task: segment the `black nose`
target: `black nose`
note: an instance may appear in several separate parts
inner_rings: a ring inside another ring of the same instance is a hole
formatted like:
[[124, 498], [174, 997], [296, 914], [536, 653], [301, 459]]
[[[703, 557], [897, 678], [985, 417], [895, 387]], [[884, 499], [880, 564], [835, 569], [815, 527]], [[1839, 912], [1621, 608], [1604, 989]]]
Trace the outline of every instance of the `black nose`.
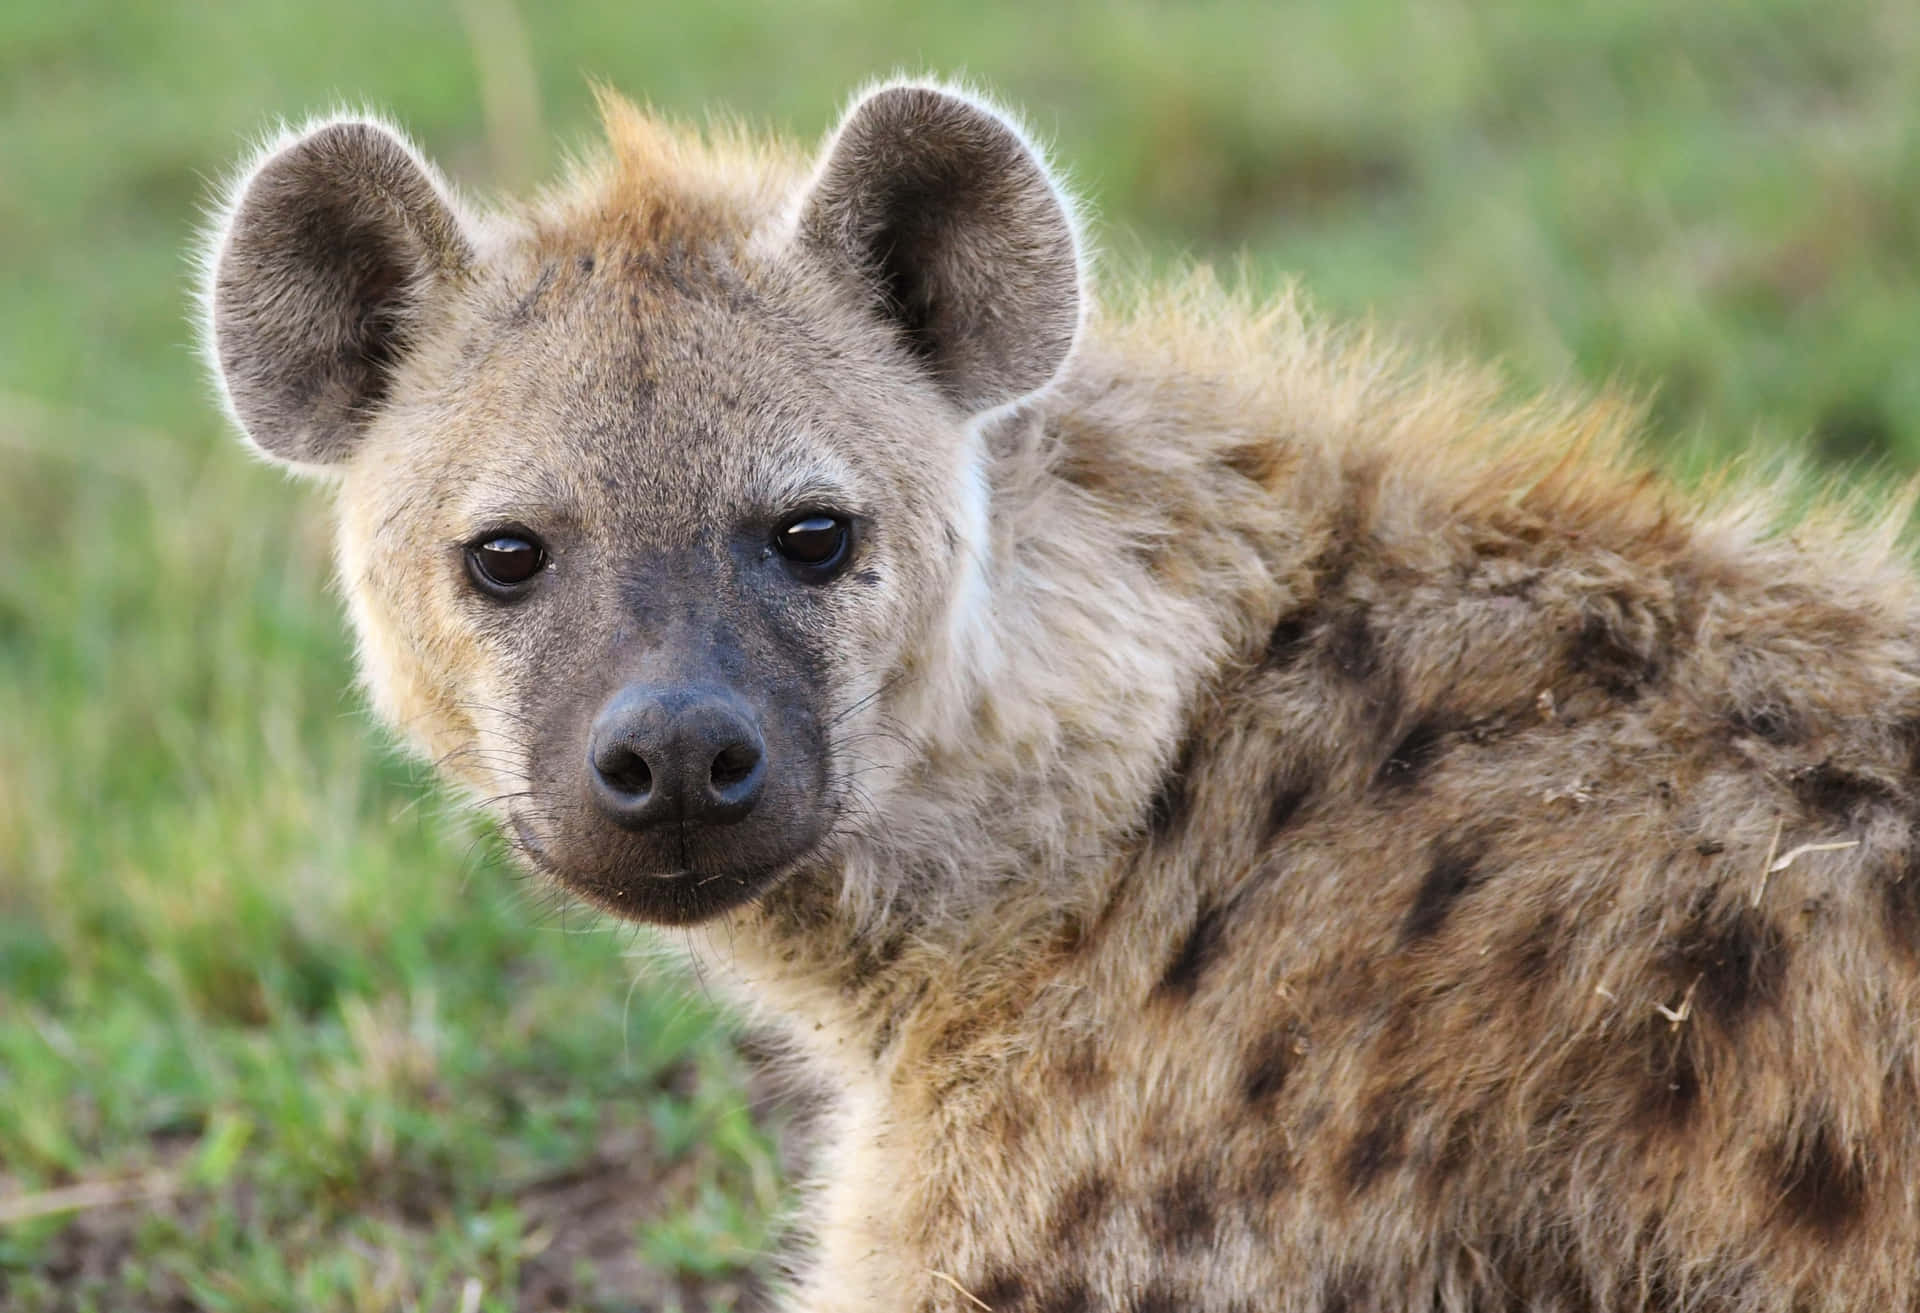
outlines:
[[588, 772], [593, 798], [605, 815], [624, 828], [639, 830], [672, 820], [691, 824], [725, 824], [745, 818], [761, 797], [766, 776], [764, 740], [749, 710], [732, 696], [712, 688], [631, 685], [614, 695], [595, 718], [588, 741]]

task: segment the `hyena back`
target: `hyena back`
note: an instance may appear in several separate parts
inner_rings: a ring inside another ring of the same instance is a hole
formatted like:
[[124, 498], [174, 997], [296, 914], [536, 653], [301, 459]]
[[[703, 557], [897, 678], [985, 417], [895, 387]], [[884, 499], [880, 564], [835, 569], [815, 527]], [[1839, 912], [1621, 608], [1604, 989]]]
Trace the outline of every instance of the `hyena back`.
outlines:
[[1030, 142], [1005, 114], [947, 88], [900, 83], [859, 98], [817, 159], [733, 135], [706, 141], [609, 101], [609, 152], [537, 203], [482, 213], [380, 123], [336, 119], [274, 141], [236, 184], [208, 263], [209, 347], [235, 417], [262, 450], [337, 484], [340, 567], [374, 705], [485, 808], [529, 869], [620, 917], [702, 928], [693, 950], [837, 1095], [793, 1308], [1085, 1313], [1101, 1310], [1838, 1310], [1920, 1307], [1919, 1001], [1920, 658], [1913, 579], [1890, 530], [1785, 511], [1762, 492], [1684, 499], [1622, 458], [1624, 420], [1606, 405], [1515, 408], [1460, 371], [1410, 369], [1279, 304], [1255, 311], [1195, 280], [1111, 310], [1087, 287], [1075, 215]]

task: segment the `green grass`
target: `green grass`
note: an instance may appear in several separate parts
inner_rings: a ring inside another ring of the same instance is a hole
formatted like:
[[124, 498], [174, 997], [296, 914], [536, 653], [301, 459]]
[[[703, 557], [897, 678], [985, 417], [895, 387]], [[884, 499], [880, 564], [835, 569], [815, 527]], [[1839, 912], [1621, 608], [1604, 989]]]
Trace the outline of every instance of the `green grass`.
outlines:
[[1920, 452], [1920, 11], [1906, 0], [1725, 4], [1599, 0], [1507, 6], [1384, 3], [891, 6], [868, 0], [775, 6], [584, 3], [515, 13], [506, 0], [332, 8], [282, 3], [192, 8], [33, 0], [0, 8], [0, 800], [0, 1219], [0, 1305], [10, 1310], [720, 1307], [739, 1299], [783, 1205], [770, 1131], [748, 1114], [744, 1059], [696, 987], [635, 979], [631, 933], [550, 901], [507, 869], [491, 838], [434, 800], [420, 773], [386, 753], [355, 698], [340, 608], [329, 592], [323, 499], [250, 461], [210, 407], [186, 320], [187, 251], [207, 189], [267, 121], [348, 100], [388, 107], [466, 184], [522, 186], [591, 134], [589, 76], [689, 115], [718, 104], [806, 135], [821, 131], [853, 84], [898, 67], [965, 73], [1026, 109], [1104, 220], [1099, 237], [1115, 270], [1245, 254], [1257, 284], [1296, 274], [1331, 312], [1367, 316], [1454, 355], [1503, 359], [1517, 387], [1612, 384], [1653, 397], [1654, 436], [1676, 469], [1792, 447], [1847, 465], [1910, 471]]

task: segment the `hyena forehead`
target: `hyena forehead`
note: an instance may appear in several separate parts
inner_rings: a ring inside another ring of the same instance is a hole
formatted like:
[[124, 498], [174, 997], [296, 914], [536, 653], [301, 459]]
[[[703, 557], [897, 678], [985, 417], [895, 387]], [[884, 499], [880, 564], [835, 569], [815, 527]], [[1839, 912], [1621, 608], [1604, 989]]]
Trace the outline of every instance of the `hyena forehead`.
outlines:
[[711, 532], [821, 504], [856, 515], [917, 515], [923, 502], [939, 501], [965, 455], [964, 426], [895, 359], [885, 331], [818, 296], [783, 262], [711, 247], [673, 284], [653, 281], [655, 250], [637, 252], [590, 230], [568, 234], [571, 254], [538, 257], [493, 275], [488, 309], [467, 324], [462, 368], [426, 379], [423, 408], [395, 407], [394, 425], [422, 430], [412, 481], [445, 483], [466, 522], [516, 516], [516, 505], [581, 521], [607, 540], [675, 546]]

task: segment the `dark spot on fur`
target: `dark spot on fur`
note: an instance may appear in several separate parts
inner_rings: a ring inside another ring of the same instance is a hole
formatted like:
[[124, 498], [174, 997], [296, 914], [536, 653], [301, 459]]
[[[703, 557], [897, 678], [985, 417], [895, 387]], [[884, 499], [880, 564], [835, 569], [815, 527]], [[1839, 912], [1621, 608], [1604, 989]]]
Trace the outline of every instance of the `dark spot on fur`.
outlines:
[[1027, 1288], [1024, 1279], [1014, 1272], [1002, 1270], [994, 1273], [975, 1287], [969, 1287], [970, 1291], [984, 1304], [995, 1313], [1009, 1313], [1026, 1302]]
[[1112, 1201], [1112, 1184], [1106, 1176], [1096, 1171], [1089, 1171], [1078, 1178], [1066, 1192], [1058, 1197], [1049, 1222], [1049, 1233], [1056, 1248], [1070, 1249], [1082, 1243], [1089, 1232], [1100, 1224]]
[[1443, 751], [1448, 728], [1436, 720], [1428, 719], [1417, 723], [1391, 750], [1376, 774], [1376, 783], [1405, 788], [1413, 785]]
[[1310, 786], [1288, 781], [1278, 781], [1272, 785], [1270, 801], [1262, 838], [1263, 846], [1272, 842], [1292, 821], [1312, 791]]
[[[1469, 1305], [1475, 1310], [1552, 1310], [1556, 1313], [1600, 1313], [1588, 1270], [1562, 1244], [1547, 1242], [1529, 1227], [1516, 1234], [1497, 1235], [1484, 1243], [1488, 1302]], [[1683, 1303], [1661, 1289], [1658, 1275], [1641, 1272], [1633, 1280], [1643, 1284], [1644, 1296], [1618, 1307], [1634, 1307], [1646, 1313], [1676, 1313], [1683, 1308], [1724, 1310], [1722, 1303]]]
[[1091, 1295], [1084, 1281], [1077, 1279], [1070, 1279], [1042, 1293], [1034, 1304], [1035, 1313], [1092, 1313]]
[[1700, 1078], [1690, 1041], [1694, 1032], [1686, 1022], [1675, 1024], [1657, 1013], [1636, 1027], [1637, 1036], [1623, 1040], [1627, 1053], [1637, 1049], [1647, 1056], [1641, 1074], [1644, 1080], [1636, 1108], [1635, 1123], [1648, 1133], [1683, 1130], [1691, 1121], [1699, 1105]]
[[1369, 608], [1365, 603], [1356, 603], [1335, 619], [1328, 634], [1326, 650], [1328, 658], [1338, 670], [1352, 680], [1362, 681], [1376, 673], [1378, 659]]
[[1510, 965], [1511, 974], [1515, 984], [1522, 990], [1532, 990], [1546, 985], [1563, 951], [1561, 921], [1552, 913], [1545, 916], [1514, 944]]
[[843, 980], [846, 991], [857, 994], [898, 961], [907, 947], [908, 937], [904, 931], [896, 931], [882, 940], [861, 939], [854, 945], [850, 961]]
[[1302, 655], [1315, 622], [1314, 614], [1309, 609], [1285, 614], [1276, 622], [1268, 638], [1265, 654], [1265, 664], [1276, 668], [1290, 665]]
[[1483, 878], [1480, 871], [1482, 852], [1479, 844], [1444, 841], [1434, 845], [1430, 864], [1401, 926], [1401, 943], [1406, 945], [1432, 936], [1441, 928], [1456, 902]]
[[576, 267], [581, 274], [590, 274], [594, 271], [596, 263], [593, 255], [589, 253], [583, 253], [576, 257]]
[[[1915, 852], [1910, 851], [1904, 858], [1891, 863], [1881, 874], [1883, 909], [1891, 936], [1897, 946], [1910, 953], [1920, 953], [1920, 869], [1916, 868]], [[1908, 844], [1920, 844], [1920, 836], [1911, 836]]]
[[1624, 700], [1636, 699], [1644, 687], [1658, 680], [1661, 668], [1655, 656], [1641, 651], [1602, 614], [1590, 612], [1583, 617], [1568, 650], [1568, 661], [1575, 670], [1591, 678], [1602, 690]]
[[1357, 1313], [1368, 1296], [1368, 1288], [1359, 1276], [1350, 1271], [1335, 1276], [1326, 1290], [1321, 1313]]
[[1201, 976], [1220, 950], [1226, 929], [1224, 910], [1216, 905], [1202, 909], [1162, 975], [1154, 991], [1158, 997], [1188, 999], [1195, 993]]
[[1162, 1283], [1153, 1283], [1135, 1294], [1129, 1306], [1130, 1313], [1181, 1313], [1190, 1307], [1189, 1303], [1170, 1287]]
[[928, 1056], [937, 1061], [949, 1061], [971, 1048], [989, 1028], [989, 1017], [976, 1012], [970, 1012], [962, 1015], [946, 1025], [929, 1043]]
[[1048, 939], [1047, 952], [1052, 957], [1070, 959], [1079, 955], [1092, 941], [1084, 921], [1073, 915], [1057, 925]]
[[1367, 1108], [1361, 1129], [1349, 1147], [1343, 1161], [1343, 1169], [1348, 1189], [1355, 1195], [1365, 1192], [1388, 1170], [1399, 1165], [1405, 1157], [1405, 1091], [1397, 1091], [1387, 1096], [1376, 1098]]
[[1304, 1034], [1297, 1023], [1289, 1023], [1271, 1031], [1254, 1042], [1248, 1053], [1242, 1079], [1242, 1093], [1249, 1104], [1262, 1104], [1268, 1102], [1280, 1093], [1295, 1065]]
[[1068, 1091], [1079, 1097], [1084, 1097], [1096, 1091], [1111, 1075], [1111, 1069], [1099, 1044], [1090, 1039], [1082, 1039], [1072, 1044], [1066, 1051], [1059, 1062], [1058, 1069]]
[[1189, 738], [1181, 747], [1174, 761], [1167, 770], [1148, 805], [1147, 822], [1149, 833], [1163, 838], [1175, 832], [1185, 819], [1189, 801], [1189, 776], [1193, 769], [1196, 752], [1195, 742]]
[[1648, 1108], [1665, 1122], [1677, 1126], [1689, 1122], [1698, 1105], [1700, 1086], [1698, 1070], [1690, 1048], [1683, 1045], [1675, 1051], [1654, 1092], [1654, 1097]]
[[896, 1035], [900, 1016], [898, 1010], [889, 1010], [875, 1032], [870, 1048], [870, 1057], [876, 1061], [880, 1059], [891, 1045]]
[[690, 258], [685, 242], [677, 238], [665, 247], [657, 269], [676, 293], [683, 297], [695, 297], [701, 289], [699, 279], [704, 271], [698, 268]]
[[1691, 990], [1693, 1007], [1706, 1017], [1728, 1028], [1738, 1025], [1754, 1007], [1773, 1003], [1778, 997], [1787, 959], [1787, 943], [1777, 928], [1757, 911], [1744, 905], [1730, 912], [1714, 912], [1710, 907], [1697, 907], [1669, 948], [1665, 965], [1680, 988]]
[[1696, 845], [1696, 852], [1702, 856], [1712, 856], [1717, 855], [1725, 851], [1726, 846], [1724, 842], [1716, 839], [1701, 839]]
[[1011, 1159], [1017, 1160], [1023, 1156], [1023, 1146], [1032, 1130], [1039, 1120], [1036, 1109], [1030, 1101], [1019, 1095], [1008, 1095], [990, 1105], [979, 1122], [985, 1138]]
[[1429, 1187], [1430, 1194], [1437, 1194], [1440, 1188], [1459, 1176], [1472, 1159], [1475, 1141], [1473, 1120], [1465, 1114], [1453, 1117], [1432, 1152], [1430, 1168], [1423, 1176], [1424, 1183]]
[[[1307, 564], [1313, 580], [1313, 595], [1322, 598], [1332, 597], [1343, 591], [1371, 538], [1367, 525], [1371, 492], [1356, 487], [1339, 500], [1326, 532], [1322, 548]], [[1358, 481], [1379, 477], [1376, 470], [1354, 472]]]
[[853, 577], [856, 581], [864, 586], [870, 587], [877, 586], [880, 582], [880, 575], [878, 571], [873, 569], [863, 569], [855, 573]]
[[1758, 738], [1769, 743], [1781, 745], [1797, 742], [1804, 738], [1804, 729], [1791, 708], [1781, 702], [1766, 700], [1736, 710], [1731, 718], [1734, 729], [1739, 734]]
[[801, 935], [812, 936], [828, 933], [833, 925], [837, 894], [828, 894], [816, 882], [803, 875], [775, 885], [759, 899], [761, 907], [781, 925]]
[[1862, 1166], [1829, 1125], [1821, 1123], [1800, 1144], [1783, 1143], [1776, 1152], [1782, 1208], [1793, 1223], [1831, 1242], [1857, 1223], [1866, 1206], [1867, 1184]]
[[1488, 590], [1491, 596], [1512, 598], [1522, 600], [1531, 600], [1535, 595], [1546, 571], [1535, 569], [1514, 577], [1508, 578], [1492, 585]]
[[1293, 1156], [1284, 1143], [1272, 1142], [1263, 1145], [1245, 1175], [1246, 1196], [1257, 1201], [1267, 1201], [1278, 1197], [1290, 1188], [1294, 1181], [1296, 1168]]
[[1853, 818], [1861, 808], [1875, 802], [1892, 802], [1895, 798], [1893, 790], [1882, 781], [1851, 771], [1829, 761], [1795, 772], [1791, 780], [1795, 796], [1811, 811], [1841, 821]]
[[1214, 1206], [1215, 1185], [1199, 1167], [1188, 1167], [1153, 1193], [1148, 1226], [1150, 1238], [1161, 1247], [1185, 1250], [1195, 1248], [1211, 1239], [1216, 1225]]
[[1920, 716], [1908, 716], [1898, 721], [1893, 728], [1894, 741], [1903, 748], [1906, 756], [1905, 768], [1910, 786], [1920, 779]]
[[1262, 440], [1228, 447], [1220, 453], [1219, 459], [1226, 468], [1254, 483], [1263, 486], [1267, 485], [1278, 471], [1281, 448], [1278, 443]]

